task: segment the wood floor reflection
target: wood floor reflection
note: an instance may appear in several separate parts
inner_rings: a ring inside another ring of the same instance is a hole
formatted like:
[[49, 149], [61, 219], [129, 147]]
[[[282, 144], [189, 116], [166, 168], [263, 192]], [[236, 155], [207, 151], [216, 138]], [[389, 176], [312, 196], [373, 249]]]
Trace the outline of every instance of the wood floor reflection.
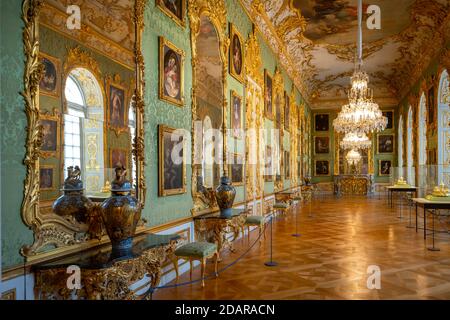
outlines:
[[[436, 244], [441, 250], [437, 252], [428, 251], [426, 246], [431, 245], [431, 235], [425, 242], [422, 232], [407, 228], [409, 210], [403, 207], [403, 219], [397, 218], [399, 209], [390, 209], [382, 198], [344, 197], [337, 199], [330, 196], [313, 201], [310, 217], [308, 205], [297, 210], [299, 226], [300, 238], [291, 237], [295, 230], [295, 212], [290, 212], [286, 218], [280, 218], [274, 221], [274, 236], [273, 240], [274, 260], [280, 264], [276, 267], [266, 267], [263, 263], [269, 260], [269, 228], [266, 232], [268, 237], [261, 245], [257, 245], [240, 261], [220, 274], [219, 278], [207, 281], [204, 289], [198, 283], [177, 288], [161, 289], [155, 293], [154, 299], [185, 299], [189, 300], [202, 299], [450, 299], [450, 237], [446, 234], [439, 234]], [[367, 267], [375, 264], [381, 268], [381, 290], [367, 290]], [[236, 253], [222, 253], [223, 260], [219, 265], [219, 269], [231, 263], [248, 248], [247, 238], [236, 242]], [[189, 273], [180, 276], [179, 283], [189, 281]], [[200, 268], [194, 270], [194, 278], [199, 278]], [[209, 264], [206, 272], [213, 272], [213, 264]], [[252, 232], [252, 242], [257, 238], [257, 232]]]

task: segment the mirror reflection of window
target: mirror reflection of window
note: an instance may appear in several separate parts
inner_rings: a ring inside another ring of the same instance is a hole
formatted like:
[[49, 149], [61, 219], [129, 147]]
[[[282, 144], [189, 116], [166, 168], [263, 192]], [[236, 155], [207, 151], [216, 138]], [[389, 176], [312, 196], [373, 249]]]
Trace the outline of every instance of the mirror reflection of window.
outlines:
[[[133, 146], [134, 140], [136, 136], [136, 116], [135, 111], [133, 107], [133, 103], [131, 101], [128, 114], [128, 124], [130, 131], [130, 136], [131, 142], [130, 140], [130, 145]], [[132, 161], [132, 172], [131, 176], [133, 180], [133, 183], [135, 183], [136, 171], [136, 161]]]
[[102, 90], [99, 83], [94, 75], [88, 70], [84, 68], [74, 68], [66, 78], [64, 91], [66, 102], [66, 108], [64, 116], [64, 176], [67, 177], [67, 167], [72, 166], [79, 166], [82, 173], [82, 178], [85, 188], [88, 193], [99, 192], [103, 186], [105, 177], [104, 166], [103, 136], [104, 126], [103, 122], [104, 114], [104, 103]]

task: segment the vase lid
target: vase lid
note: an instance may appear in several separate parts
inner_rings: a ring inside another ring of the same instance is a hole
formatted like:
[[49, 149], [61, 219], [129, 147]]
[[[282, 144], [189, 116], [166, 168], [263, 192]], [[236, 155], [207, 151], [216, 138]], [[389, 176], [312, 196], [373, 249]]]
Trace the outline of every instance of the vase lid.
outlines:
[[83, 185], [83, 183], [81, 179], [81, 171], [79, 167], [80, 166], [69, 166], [67, 169], [67, 177], [64, 182], [63, 186], [62, 191], [80, 191], [84, 190]]

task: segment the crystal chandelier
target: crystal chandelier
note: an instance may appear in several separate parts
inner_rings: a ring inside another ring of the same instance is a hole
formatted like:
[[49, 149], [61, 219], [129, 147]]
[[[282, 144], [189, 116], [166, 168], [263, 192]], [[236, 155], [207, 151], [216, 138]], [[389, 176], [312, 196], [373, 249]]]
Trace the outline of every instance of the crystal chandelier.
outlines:
[[348, 132], [340, 143], [340, 147], [344, 149], [344, 150], [349, 149], [367, 149], [371, 147], [372, 143], [366, 135], [365, 133], [360, 134], [352, 132]]
[[381, 131], [385, 129], [387, 124], [387, 118], [383, 116], [378, 104], [373, 101], [373, 91], [368, 87], [369, 81], [369, 76], [362, 69], [362, 0], [358, 0], [358, 60], [353, 74], [351, 78], [351, 87], [348, 96], [349, 103], [343, 106], [341, 111], [333, 122], [333, 126], [337, 132], [344, 133], [352, 132], [360, 135], [365, 134], [370, 132]]
[[354, 149], [352, 149], [347, 153], [346, 158], [347, 162], [351, 165], [355, 165], [358, 164], [361, 159], [362, 158], [360, 153]]

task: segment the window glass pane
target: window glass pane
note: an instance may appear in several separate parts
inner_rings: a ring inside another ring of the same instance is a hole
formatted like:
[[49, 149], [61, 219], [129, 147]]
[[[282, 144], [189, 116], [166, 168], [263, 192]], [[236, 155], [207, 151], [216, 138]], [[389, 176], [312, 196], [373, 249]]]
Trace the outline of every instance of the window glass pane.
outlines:
[[67, 101], [78, 104], [79, 105], [84, 105], [83, 97], [81, 92], [78, 86], [75, 82], [71, 77], [68, 77], [66, 81], [65, 92], [65, 96], [67, 100]]
[[64, 142], [66, 146], [74, 144], [73, 143], [73, 135], [71, 134], [65, 134], [65, 140]]

